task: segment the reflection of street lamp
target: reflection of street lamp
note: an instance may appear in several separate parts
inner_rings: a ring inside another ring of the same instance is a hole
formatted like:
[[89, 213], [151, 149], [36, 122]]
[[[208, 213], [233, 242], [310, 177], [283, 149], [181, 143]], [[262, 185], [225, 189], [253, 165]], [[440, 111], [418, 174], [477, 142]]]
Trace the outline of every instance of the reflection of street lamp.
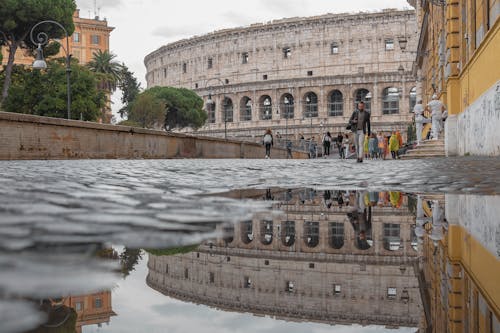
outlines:
[[[223, 101], [224, 121], [224, 138], [227, 139], [227, 107], [226, 109], [227, 103], [227, 98], [224, 93], [223, 97]], [[205, 88], [207, 88], [208, 84], [211, 80], [218, 80], [222, 85], [225, 89], [225, 83], [219, 78], [212, 78], [208, 80], [207, 80], [205, 84]], [[208, 98], [206, 103], [208, 107], [208, 105], [212, 105], [213, 107], [214, 102], [212, 99], [212, 95], [209, 91]]]
[[43, 69], [48, 68], [43, 56], [42, 46], [47, 44], [49, 40], [48, 35], [44, 32], [39, 32], [37, 35], [37, 41], [34, 40], [33, 35], [35, 30], [39, 25], [48, 23], [53, 24], [57, 26], [63, 30], [66, 36], [66, 48], [62, 45], [61, 45], [66, 55], [66, 67], [67, 89], [67, 118], [71, 120], [71, 90], [70, 77], [71, 69], [70, 65], [72, 56], [69, 52], [69, 37], [67, 32], [65, 28], [59, 23], [55, 21], [50, 20], [46, 20], [40, 22], [33, 26], [30, 32], [30, 38], [32, 43], [37, 46], [37, 53], [35, 61], [33, 63], [33, 68], [38, 69]]

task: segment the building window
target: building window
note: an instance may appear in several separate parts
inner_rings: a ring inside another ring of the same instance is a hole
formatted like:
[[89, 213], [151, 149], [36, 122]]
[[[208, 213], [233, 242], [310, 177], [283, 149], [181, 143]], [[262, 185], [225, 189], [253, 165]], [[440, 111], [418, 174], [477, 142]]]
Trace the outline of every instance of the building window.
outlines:
[[102, 307], [102, 302], [101, 298], [95, 298], [94, 301], [94, 308], [98, 309]]
[[165, 273], [168, 274], [169, 272], [169, 266], [170, 265], [166, 264], [165, 269]]
[[215, 111], [216, 105], [214, 101], [211, 102], [213, 103], [207, 103], [206, 105], [207, 115], [207, 119], [208, 123], [215, 123], [216, 119], [215, 115]]
[[307, 71], [307, 76], [313, 76], [313, 71]]
[[225, 84], [229, 84], [229, 79], [225, 79]]
[[344, 223], [334, 222], [332, 222], [328, 225], [330, 225], [330, 246], [335, 249], [340, 249], [343, 247], [344, 243]]
[[259, 108], [260, 118], [262, 120], [268, 120], [272, 119], [272, 100], [270, 96], [265, 95], [260, 98]]
[[308, 118], [314, 117], [318, 117], [318, 99], [316, 94], [312, 92], [310, 92], [305, 95], [304, 101], [305, 99], [305, 112], [304, 116]]
[[73, 42], [78, 43], [81, 41], [81, 36], [79, 32], [74, 32], [73, 35]]
[[295, 238], [295, 221], [285, 221], [284, 228], [284, 233], [282, 233], [282, 243], [286, 246], [291, 246], [294, 244]]
[[269, 260], [265, 260], [264, 263], [266, 266], [270, 264]]
[[392, 287], [389, 287], [387, 290], [387, 297], [390, 299], [395, 299], [397, 294], [397, 292], [396, 288]]
[[185, 268], [184, 271], [184, 278], [187, 279], [189, 278], [189, 272], [188, 268]]
[[371, 111], [371, 93], [366, 89], [361, 88], [363, 89], [360, 89], [356, 90], [354, 98], [354, 109], [356, 109], [359, 102], [363, 101], [365, 104], [365, 110], [369, 112]]
[[273, 221], [271, 220], [264, 220], [262, 221], [261, 222], [261, 243], [264, 245], [268, 245], [272, 243], [273, 237]]
[[400, 225], [396, 224], [384, 223], [383, 226], [383, 231], [384, 239], [383, 237], [384, 249], [385, 249], [389, 251], [395, 251], [399, 250], [401, 245], [400, 232]]
[[330, 93], [330, 95], [328, 101], [328, 110], [329, 116], [343, 116], [343, 95], [339, 90], [335, 90]]
[[100, 44], [100, 36], [98, 35], [92, 35], [91, 38], [91, 43], [94, 44]]
[[213, 58], [208, 58], [207, 67], [209, 69], [213, 68]]
[[198, 83], [195, 83], [195, 89], [198, 89], [199, 85]]
[[390, 50], [394, 50], [394, 40], [392, 39], [386, 39], [385, 42], [385, 49], [386, 51]]
[[240, 120], [243, 121], [248, 121], [252, 120], [252, 101], [249, 97], [245, 96], [246, 97], [243, 97], [240, 103]]
[[282, 114], [285, 119], [290, 119], [294, 118], [294, 99], [292, 95], [290, 94], [286, 94], [282, 96], [282, 101], [281, 105], [282, 109]]
[[290, 292], [290, 293], [294, 291], [294, 283], [291, 281], [287, 281], [286, 284], [285, 290], [286, 292]]
[[264, 74], [266, 75], [263, 75], [263, 80], [267, 80], [268, 79], [268, 75]]
[[416, 104], [417, 100], [417, 92], [416, 87], [414, 87], [410, 90], [409, 103], [410, 109], [410, 113], [414, 111], [413, 110]]
[[341, 293], [341, 285], [337, 284], [334, 284], [333, 289], [334, 294], [337, 295]]
[[339, 48], [338, 43], [335, 42], [331, 44], [331, 54], [338, 54], [339, 50]]
[[382, 113], [385, 114], [395, 114], [399, 113], [399, 89], [394, 87], [384, 88], [382, 95]]
[[243, 243], [248, 244], [253, 241], [254, 236], [253, 233], [253, 226], [252, 221], [245, 221], [241, 223], [241, 235]]
[[215, 281], [215, 276], [214, 272], [209, 272], [209, 275], [210, 283], [214, 283]]
[[315, 264], [313, 263], [309, 263], [309, 268], [314, 269], [315, 268]]
[[304, 240], [307, 246], [311, 248], [312, 248], [316, 247], [319, 243], [319, 222], [314, 222], [306, 221], [304, 227]]
[[242, 52], [242, 64], [247, 64], [249, 59], [249, 54], [248, 52], [244, 52], [243, 54]]
[[168, 77], [167, 76], [167, 70], [165, 67], [163, 70], [164, 78]]
[[182, 66], [182, 72], [185, 73], [187, 72], [187, 63], [183, 63]]
[[83, 310], [84, 307], [83, 302], [76, 302], [75, 307], [75, 311], [79, 312]]
[[252, 282], [250, 278], [251, 277], [244, 277], [244, 288], [251, 288], [252, 286]]
[[223, 118], [224, 122], [233, 122], [233, 103], [231, 99], [227, 97], [226, 97], [223, 102]]
[[290, 47], [286, 47], [284, 48], [283, 49], [283, 57], [286, 59], [291, 58], [292, 52], [291, 53], [291, 49]]

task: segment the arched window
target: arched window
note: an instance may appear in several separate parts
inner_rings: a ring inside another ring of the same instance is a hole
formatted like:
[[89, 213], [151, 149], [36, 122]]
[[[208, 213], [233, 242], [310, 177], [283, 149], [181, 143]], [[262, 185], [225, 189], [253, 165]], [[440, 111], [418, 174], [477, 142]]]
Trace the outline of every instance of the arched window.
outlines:
[[210, 123], [215, 123], [216, 119], [216, 105], [215, 101], [211, 100], [210, 100], [211, 102], [206, 104], [207, 118], [207, 122]]
[[335, 90], [330, 93], [328, 101], [328, 110], [329, 116], [343, 116], [343, 97], [342, 93], [338, 90]]
[[413, 87], [410, 91], [409, 100], [409, 104], [410, 108], [409, 112], [413, 112], [414, 106], [416, 105], [417, 99], [417, 91], [416, 87]]
[[295, 240], [295, 222], [293, 221], [286, 221], [282, 223], [282, 231], [283, 229], [282, 236], [282, 241], [283, 245], [287, 246], [291, 246], [294, 244]]
[[399, 92], [398, 88], [394, 87], [388, 87], [383, 90], [382, 95], [382, 114], [395, 114], [399, 113]]
[[223, 102], [223, 119], [221, 119], [225, 122], [233, 122], [233, 103], [231, 99], [227, 97], [226, 97]]
[[248, 97], [246, 96], [241, 99], [240, 106], [240, 120], [243, 121], [248, 121], [252, 120], [252, 100]]
[[271, 220], [262, 220], [261, 223], [260, 233], [261, 237], [261, 243], [265, 245], [268, 245], [272, 243], [273, 239], [273, 221]]
[[319, 243], [319, 222], [311, 222], [309, 221], [304, 223], [304, 239], [305, 243], [308, 247], [312, 248], [316, 247]]
[[259, 103], [259, 109], [260, 119], [263, 120], [268, 120], [272, 119], [272, 100], [270, 96], [266, 95], [265, 95], [260, 98]]
[[283, 118], [290, 119], [294, 118], [294, 99], [292, 95], [290, 94], [284, 94], [281, 99], [281, 103], [282, 115]]
[[371, 102], [372, 94], [366, 89], [361, 88], [361, 89], [356, 90], [354, 97], [354, 106], [355, 110], [357, 108], [357, 104], [362, 101], [365, 103], [365, 110], [369, 112], [371, 112]]
[[305, 107], [304, 111], [304, 115], [306, 118], [317, 117], [318, 117], [318, 99], [316, 94], [312, 92], [308, 92], [305, 96], [304, 99], [304, 103]]
[[240, 224], [241, 228], [241, 239], [244, 244], [248, 244], [253, 241], [254, 237], [253, 230], [253, 226], [252, 221], [245, 221]]
[[330, 246], [335, 249], [340, 249], [343, 247], [344, 243], [344, 223], [332, 222], [330, 224], [330, 236], [329, 238], [330, 242]]

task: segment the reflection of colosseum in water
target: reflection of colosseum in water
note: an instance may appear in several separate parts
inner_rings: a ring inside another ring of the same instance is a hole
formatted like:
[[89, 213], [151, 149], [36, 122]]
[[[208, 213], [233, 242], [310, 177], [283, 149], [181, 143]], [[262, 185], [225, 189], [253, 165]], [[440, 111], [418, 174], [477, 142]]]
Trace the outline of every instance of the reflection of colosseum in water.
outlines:
[[[172, 86], [193, 89], [207, 102], [212, 95], [206, 109], [208, 121], [197, 133], [222, 136], [227, 125], [228, 136], [247, 138], [261, 136], [266, 128], [271, 128], [290, 138], [297, 138], [301, 132], [306, 136], [317, 134], [325, 129], [332, 131], [343, 131], [356, 102], [365, 101], [372, 115], [372, 125], [375, 131], [399, 130], [405, 134], [411, 119], [411, 111], [417, 99], [417, 81], [412, 71], [418, 39], [415, 10], [386, 10], [378, 13], [333, 14], [311, 17], [288, 18], [251, 26], [223, 30], [174, 42], [159, 48], [146, 56], [144, 61], [147, 71], [146, 79], [148, 88], [156, 86]], [[403, 51], [398, 42], [403, 36], [408, 43], [407, 51]]]
[[[280, 319], [298, 321], [313, 321], [331, 324], [340, 323], [357, 323], [365, 325], [375, 325], [417, 327], [421, 316], [421, 303], [413, 265], [417, 259], [412, 226], [415, 220], [409, 212], [406, 198], [399, 197], [400, 208], [394, 208], [383, 199], [374, 204], [374, 193], [364, 195], [341, 193], [343, 206], [339, 208], [339, 194], [333, 191], [328, 194], [305, 190], [293, 193], [283, 192], [270, 195], [290, 200], [275, 204], [285, 213], [271, 218], [267, 215], [255, 216], [253, 220], [226, 228], [224, 237], [200, 246], [196, 252], [171, 256], [161, 256], [149, 255], [147, 284], [152, 288], [168, 296], [229, 311], [248, 312], [260, 315], [270, 315]], [[347, 214], [356, 208], [366, 227], [364, 231], [369, 248], [359, 246], [359, 235], [362, 227]], [[346, 201], [351, 201], [349, 207], [345, 206]], [[361, 207], [352, 201], [362, 203]]]

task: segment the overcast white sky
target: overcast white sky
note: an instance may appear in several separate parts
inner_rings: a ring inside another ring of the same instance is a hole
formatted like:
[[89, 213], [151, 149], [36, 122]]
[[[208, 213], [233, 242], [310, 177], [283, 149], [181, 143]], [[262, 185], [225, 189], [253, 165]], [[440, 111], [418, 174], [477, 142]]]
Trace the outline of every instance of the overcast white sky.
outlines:
[[[380, 10], [384, 8], [411, 8], [406, 0], [249, 0], [180, 0], [174, 1], [152, 0], [76, 0], [81, 17], [93, 17], [95, 12], [94, 2], [96, 2], [100, 16], [107, 18], [109, 26], [115, 27], [110, 39], [111, 51], [117, 55], [119, 61], [124, 62], [135, 74], [145, 89], [145, 67], [143, 63], [144, 57], [152, 51], [170, 42], [195, 35], [199, 35], [220, 29], [247, 25], [287, 17], [321, 15], [321, 14]], [[116, 103], [112, 109], [120, 109]], [[113, 100], [119, 100], [119, 96], [115, 96]]]

